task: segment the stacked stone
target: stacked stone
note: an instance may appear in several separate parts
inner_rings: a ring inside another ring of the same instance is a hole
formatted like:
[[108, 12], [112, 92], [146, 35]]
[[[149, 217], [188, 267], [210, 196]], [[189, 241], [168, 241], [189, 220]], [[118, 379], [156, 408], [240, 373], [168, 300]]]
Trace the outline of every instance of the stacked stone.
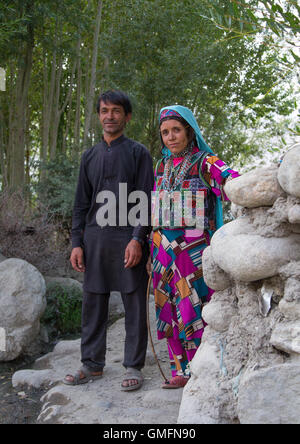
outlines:
[[300, 143], [286, 153], [280, 165], [253, 170], [227, 183], [224, 190], [232, 202], [232, 210], [236, 219], [220, 228], [212, 238], [211, 245], [204, 251], [203, 260], [204, 278], [208, 286], [215, 290], [212, 300], [203, 308], [203, 317], [207, 324], [201, 345], [191, 365], [192, 377], [184, 390], [178, 421], [184, 423], [300, 423]]

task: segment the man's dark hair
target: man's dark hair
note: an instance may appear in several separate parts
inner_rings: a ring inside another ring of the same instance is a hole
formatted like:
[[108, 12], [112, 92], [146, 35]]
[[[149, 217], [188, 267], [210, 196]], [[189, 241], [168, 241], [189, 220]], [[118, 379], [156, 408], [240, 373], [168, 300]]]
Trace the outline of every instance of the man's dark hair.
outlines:
[[101, 101], [105, 103], [105, 104], [110, 103], [122, 106], [126, 115], [132, 113], [132, 106], [129, 97], [123, 92], [119, 90], [110, 90], [101, 94], [98, 100], [97, 105], [97, 112], [99, 115], [100, 109], [100, 103]]

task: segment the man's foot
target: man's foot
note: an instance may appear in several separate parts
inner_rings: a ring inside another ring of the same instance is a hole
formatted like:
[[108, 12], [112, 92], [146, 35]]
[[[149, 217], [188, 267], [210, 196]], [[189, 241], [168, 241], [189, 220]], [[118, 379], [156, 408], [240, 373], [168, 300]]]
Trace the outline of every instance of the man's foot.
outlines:
[[63, 382], [68, 385], [77, 385], [86, 383], [92, 380], [95, 380], [101, 378], [103, 374], [103, 371], [93, 372], [88, 367], [84, 366], [82, 366], [75, 374], [74, 376], [69, 374], [63, 379]]
[[122, 387], [131, 387], [138, 384], [138, 380], [134, 379], [124, 379], [124, 381], [122, 383]]
[[126, 371], [126, 374], [121, 385], [121, 390], [124, 391], [128, 391], [135, 390], [141, 387], [143, 383], [144, 379], [142, 374], [140, 370], [133, 368], [128, 367]]

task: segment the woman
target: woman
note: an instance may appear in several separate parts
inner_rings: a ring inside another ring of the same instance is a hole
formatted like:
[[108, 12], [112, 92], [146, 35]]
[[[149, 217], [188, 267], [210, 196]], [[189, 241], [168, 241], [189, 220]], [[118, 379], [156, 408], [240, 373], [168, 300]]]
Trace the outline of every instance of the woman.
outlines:
[[[153, 231], [151, 248], [153, 285], [155, 297], [158, 340], [166, 337], [170, 359], [172, 378], [161, 387], [166, 388], [178, 388], [184, 386], [190, 376], [189, 364], [194, 356], [200, 344], [205, 325], [201, 316], [202, 306], [209, 301], [213, 291], [206, 286], [202, 273], [202, 252], [209, 245], [211, 236], [222, 224], [222, 208], [221, 197], [227, 199], [223, 192], [223, 185], [227, 179], [237, 177], [238, 173], [228, 168], [226, 164], [215, 156], [204, 140], [193, 114], [188, 108], [177, 105], [163, 108], [160, 113], [160, 131], [163, 157], [157, 163], [155, 174], [155, 196], [160, 198], [155, 200], [156, 212], [153, 222]], [[201, 191], [204, 198], [203, 228], [199, 230], [199, 224], [188, 225], [184, 216], [179, 219], [175, 216], [177, 203], [171, 205], [167, 217], [163, 218], [164, 213], [161, 205], [162, 194], [173, 196], [178, 192], [184, 209], [184, 191], [190, 191], [191, 201], [191, 211], [195, 222], [197, 214], [201, 214], [197, 208], [197, 192]]]

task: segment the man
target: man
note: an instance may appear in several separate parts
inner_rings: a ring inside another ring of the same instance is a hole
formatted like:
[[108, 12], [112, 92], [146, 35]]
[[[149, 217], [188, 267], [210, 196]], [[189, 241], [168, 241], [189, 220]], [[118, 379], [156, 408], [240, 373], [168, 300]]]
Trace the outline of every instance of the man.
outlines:
[[[148, 277], [146, 267], [148, 248], [146, 237], [150, 230], [150, 218], [151, 192], [153, 188], [153, 168], [151, 156], [144, 146], [124, 136], [124, 130], [132, 115], [132, 107], [128, 98], [122, 91], [108, 91], [99, 97], [97, 111], [103, 131], [103, 137], [100, 143], [84, 152], [82, 157], [74, 206], [72, 229], [72, 251], [70, 260], [74, 269], [84, 273], [82, 317], [81, 358], [83, 365], [75, 375], [67, 375], [64, 380], [65, 384], [75, 385], [84, 383], [102, 376], [105, 360], [109, 297], [110, 291], [120, 291], [125, 309], [125, 327], [126, 333], [123, 365], [127, 370], [120, 388], [125, 391], [139, 388], [144, 380], [141, 371], [144, 365], [147, 344], [146, 295]], [[129, 194], [135, 191], [145, 192], [149, 203], [147, 224], [134, 226], [124, 222], [134, 204], [128, 202]], [[114, 217], [111, 224], [105, 224], [104, 215], [111, 211]], [[115, 198], [110, 200], [115, 207], [109, 206], [103, 196]], [[120, 183], [127, 194], [120, 196]]]

